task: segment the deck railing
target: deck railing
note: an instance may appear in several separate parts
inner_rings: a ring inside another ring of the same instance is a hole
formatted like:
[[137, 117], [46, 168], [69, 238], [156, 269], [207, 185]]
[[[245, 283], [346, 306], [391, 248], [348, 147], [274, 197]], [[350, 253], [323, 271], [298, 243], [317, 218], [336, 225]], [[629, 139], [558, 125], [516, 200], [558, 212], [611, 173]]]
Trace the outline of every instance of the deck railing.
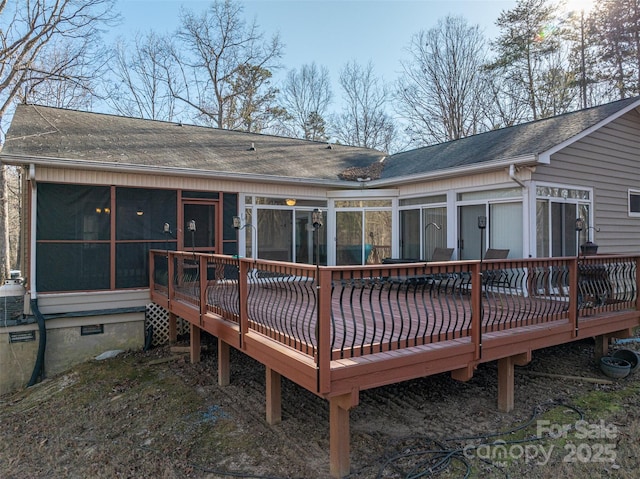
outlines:
[[476, 344], [476, 358], [480, 357], [482, 334], [562, 321], [573, 324], [577, 333], [581, 321], [600, 313], [638, 309], [638, 256], [599, 256], [595, 257], [477, 261], [326, 267], [183, 252], [151, 251], [151, 295], [173, 310], [172, 305], [195, 309], [202, 324], [204, 316], [222, 320], [237, 329], [240, 337], [251, 330], [327, 365], [333, 359], [350, 358], [462, 338]]

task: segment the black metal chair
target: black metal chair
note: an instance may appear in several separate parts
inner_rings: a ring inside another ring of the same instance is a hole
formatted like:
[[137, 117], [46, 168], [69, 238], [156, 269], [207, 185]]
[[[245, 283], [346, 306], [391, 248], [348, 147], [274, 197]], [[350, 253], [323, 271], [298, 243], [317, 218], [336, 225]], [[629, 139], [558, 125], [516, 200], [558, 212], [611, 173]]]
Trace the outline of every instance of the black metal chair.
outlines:
[[[484, 285], [492, 286], [501, 285], [509, 285], [509, 276], [505, 270], [499, 269], [494, 270], [487, 270], [482, 272], [482, 281]], [[507, 259], [510, 251], [510, 249], [501, 249], [489, 248], [485, 253], [483, 259], [488, 260]]]
[[[390, 280], [394, 283], [397, 283], [405, 285], [411, 285], [422, 284], [449, 279], [451, 275], [444, 273], [439, 273], [437, 274], [418, 275], [406, 276], [399, 276]], [[448, 248], [436, 247], [433, 252], [430, 262], [443, 262], [450, 261], [453, 255], [454, 248]], [[423, 260], [417, 259], [386, 258], [381, 262], [384, 264], [399, 264], [424, 262]]]

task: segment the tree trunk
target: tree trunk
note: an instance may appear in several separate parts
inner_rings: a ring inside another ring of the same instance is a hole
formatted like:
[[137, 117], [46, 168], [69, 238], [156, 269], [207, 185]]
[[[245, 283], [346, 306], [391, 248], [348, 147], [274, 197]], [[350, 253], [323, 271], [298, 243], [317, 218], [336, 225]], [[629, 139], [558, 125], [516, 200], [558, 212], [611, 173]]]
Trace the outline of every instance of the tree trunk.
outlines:
[[0, 165], [0, 190], [2, 209], [1, 215], [2, 219], [0, 229], [1, 236], [0, 247], [0, 257], [2, 260], [2, 266], [0, 269], [0, 279], [4, 284], [4, 280], [10, 277], [10, 265], [9, 242], [9, 216], [8, 193], [8, 186], [6, 182], [6, 165]]

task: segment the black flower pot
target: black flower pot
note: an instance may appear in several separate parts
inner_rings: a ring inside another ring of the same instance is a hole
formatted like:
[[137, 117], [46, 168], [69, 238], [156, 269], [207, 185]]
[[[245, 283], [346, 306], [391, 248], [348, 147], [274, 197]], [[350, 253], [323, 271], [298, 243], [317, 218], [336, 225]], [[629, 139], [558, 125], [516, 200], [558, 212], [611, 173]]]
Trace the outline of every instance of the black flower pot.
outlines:
[[592, 255], [597, 255], [598, 245], [590, 241], [588, 241], [580, 246], [581, 251], [583, 255], [587, 256]]
[[609, 356], [605, 356], [601, 358], [600, 367], [604, 374], [611, 378], [620, 379], [625, 377], [629, 375], [631, 368], [631, 364], [627, 361], [623, 359]]

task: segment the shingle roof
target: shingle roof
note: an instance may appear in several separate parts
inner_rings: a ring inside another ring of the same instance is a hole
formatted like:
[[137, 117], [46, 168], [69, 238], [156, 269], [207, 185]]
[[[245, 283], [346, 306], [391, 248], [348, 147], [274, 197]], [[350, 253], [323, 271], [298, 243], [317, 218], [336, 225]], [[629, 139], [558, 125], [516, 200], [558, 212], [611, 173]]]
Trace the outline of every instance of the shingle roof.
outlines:
[[495, 162], [544, 153], [640, 101], [640, 96], [550, 118], [492, 131], [453, 141], [398, 153], [388, 157], [380, 164], [385, 154], [376, 150], [295, 139], [93, 113], [30, 105], [18, 105], [1, 155], [64, 159], [123, 165], [176, 168], [216, 173], [245, 174], [267, 177], [323, 181], [354, 181], [360, 178], [380, 179], [384, 182], [450, 169]]
[[434, 171], [471, 165], [487, 162], [543, 153], [562, 143], [615, 114], [626, 107], [640, 100], [640, 97], [626, 99], [587, 109], [565, 114], [550, 118], [492, 131], [444, 143], [394, 154], [386, 158], [381, 178], [386, 179], [424, 174]]
[[217, 172], [234, 173], [320, 180], [339, 180], [341, 173], [354, 168], [366, 168], [384, 158], [384, 153], [376, 150], [317, 142], [188, 125], [166, 122], [145, 120], [32, 105], [19, 105], [15, 113], [2, 150], [2, 155], [21, 155], [32, 157], [78, 160], [125, 165], [170, 167]]

